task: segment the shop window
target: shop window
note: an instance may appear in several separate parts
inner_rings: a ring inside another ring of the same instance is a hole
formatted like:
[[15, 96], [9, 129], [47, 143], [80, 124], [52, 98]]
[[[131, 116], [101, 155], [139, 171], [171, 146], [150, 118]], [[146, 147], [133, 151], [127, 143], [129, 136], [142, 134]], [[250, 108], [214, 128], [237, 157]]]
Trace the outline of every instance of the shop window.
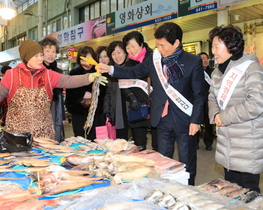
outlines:
[[79, 11], [79, 23], [82, 23], [86, 21], [87, 19], [88, 21], [89, 13], [88, 8], [84, 7], [85, 8], [80, 8]]
[[111, 7], [109, 8], [111, 8], [110, 12], [114, 12], [117, 11], [117, 0], [111, 0]]
[[43, 37], [47, 35], [46, 28], [47, 27], [43, 27]]
[[98, 1], [94, 3], [95, 7], [94, 5], [95, 11], [94, 16], [96, 16], [92, 19], [97, 18], [101, 16], [100, 13], [100, 1]]
[[118, 0], [118, 10], [120, 10], [126, 7], [125, 6], [124, 4], [126, 2], [123, 0]]
[[47, 27], [47, 35], [50, 34], [51, 34], [51, 33], [52, 29], [51, 31], [52, 27], [50, 23]]
[[69, 27], [68, 22], [68, 18], [69, 17], [65, 16], [63, 18], [63, 29], [65, 29]]
[[11, 48], [15, 47], [19, 45], [24, 41], [26, 40], [26, 36], [24, 34], [23, 36], [17, 37], [14, 39], [10, 41]]
[[90, 8], [90, 18], [91, 20], [95, 18], [95, 4], [91, 4], [89, 10]]
[[60, 18], [56, 20], [56, 23], [57, 31], [61, 31], [62, 29], [61, 22], [61, 18]]
[[71, 27], [72, 25], [71, 13], [70, 15], [69, 13], [68, 18], [68, 27]]
[[56, 21], [55, 21], [53, 22], [52, 23], [52, 33], [53, 33], [57, 31], [56, 25]]
[[[36, 28], [35, 30], [30, 31], [29, 34], [30, 35], [30, 39], [35, 40], [37, 40], [38, 36], [38, 32]], [[43, 31], [44, 33], [44, 28]], [[45, 35], [44, 34], [44, 36], [45, 36]]]
[[109, 8], [110, 8], [109, 5], [109, 0], [101, 0], [101, 16], [105, 15], [110, 13]]
[[1, 49], [2, 51], [6, 50], [5, 47], [5, 42], [2, 42], [1, 45]]

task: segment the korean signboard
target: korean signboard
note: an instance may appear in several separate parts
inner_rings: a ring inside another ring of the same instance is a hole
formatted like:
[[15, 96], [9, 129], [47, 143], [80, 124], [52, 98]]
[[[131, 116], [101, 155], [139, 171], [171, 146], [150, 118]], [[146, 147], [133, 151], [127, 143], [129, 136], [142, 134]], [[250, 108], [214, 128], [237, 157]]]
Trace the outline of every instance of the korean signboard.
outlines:
[[218, 6], [218, 1], [204, 0], [179, 0], [178, 3], [179, 17], [191, 14], [207, 11], [212, 9], [216, 9]]
[[102, 17], [82, 23], [55, 33], [51, 34], [50, 36], [55, 38], [59, 41], [59, 46], [62, 47], [71, 45], [89, 40], [95, 38], [103, 36], [106, 34], [106, 16], [102, 16]]
[[115, 28], [111, 30], [115, 33], [140, 27], [147, 25], [156, 23], [169, 20], [172, 19], [177, 18], [177, 13], [178, 9], [177, 5], [177, 1], [165, 0], [161, 0], [163, 1], [146, 1], [121, 10], [115, 12]]

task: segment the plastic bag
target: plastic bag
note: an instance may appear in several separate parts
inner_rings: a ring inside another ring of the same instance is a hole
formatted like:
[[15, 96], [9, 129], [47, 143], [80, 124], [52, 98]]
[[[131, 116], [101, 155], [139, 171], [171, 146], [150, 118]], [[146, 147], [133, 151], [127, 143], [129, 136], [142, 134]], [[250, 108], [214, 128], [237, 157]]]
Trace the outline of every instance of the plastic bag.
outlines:
[[33, 137], [32, 134], [28, 133], [11, 133], [4, 131], [3, 130], [0, 134], [0, 153], [4, 153], [9, 152], [9, 153], [16, 152], [26, 151], [32, 148]]

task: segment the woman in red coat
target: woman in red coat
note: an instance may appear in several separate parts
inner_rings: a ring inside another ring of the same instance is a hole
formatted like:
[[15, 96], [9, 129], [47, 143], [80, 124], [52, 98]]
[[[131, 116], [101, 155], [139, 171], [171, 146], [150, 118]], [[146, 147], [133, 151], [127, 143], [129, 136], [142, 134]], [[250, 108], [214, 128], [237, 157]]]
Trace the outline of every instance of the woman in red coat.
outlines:
[[19, 48], [19, 51], [22, 62], [12, 69], [7, 71], [0, 84], [0, 102], [7, 96], [8, 108], [5, 131], [13, 133], [23, 133], [28, 132], [32, 134], [36, 137], [43, 137], [53, 139], [55, 139], [55, 135], [53, 122], [50, 110], [53, 96], [53, 88], [74, 88], [90, 84], [96, 77], [101, 76], [97, 73], [92, 73], [90, 74], [73, 76], [63, 75], [51, 70], [48, 70], [43, 64], [43, 51], [41, 46], [33, 40], [27, 40], [22, 43]]

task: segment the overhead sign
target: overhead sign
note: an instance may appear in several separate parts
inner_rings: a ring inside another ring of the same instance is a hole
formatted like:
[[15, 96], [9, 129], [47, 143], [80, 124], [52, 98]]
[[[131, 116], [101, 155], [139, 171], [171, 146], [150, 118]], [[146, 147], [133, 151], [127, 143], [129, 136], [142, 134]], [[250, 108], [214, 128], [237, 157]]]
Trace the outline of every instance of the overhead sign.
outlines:
[[178, 3], [178, 12], [179, 17], [180, 17], [191, 14], [202, 12], [213, 9], [216, 9], [218, 6], [218, 1], [204, 0], [179, 0]]
[[115, 33], [140, 27], [147, 25], [156, 23], [169, 20], [172, 19], [177, 18], [177, 12], [178, 10], [177, 1], [165, 0], [161, 0], [163, 1], [146, 1], [132, 6], [115, 12], [115, 28], [111, 30]]
[[98, 37], [105, 36], [106, 32], [106, 16], [102, 16], [102, 17], [97, 18], [74, 26], [52, 34], [47, 36], [53, 37], [57, 39], [59, 43], [59, 46], [62, 47], [67, 46], [86, 41], [93, 39]]

